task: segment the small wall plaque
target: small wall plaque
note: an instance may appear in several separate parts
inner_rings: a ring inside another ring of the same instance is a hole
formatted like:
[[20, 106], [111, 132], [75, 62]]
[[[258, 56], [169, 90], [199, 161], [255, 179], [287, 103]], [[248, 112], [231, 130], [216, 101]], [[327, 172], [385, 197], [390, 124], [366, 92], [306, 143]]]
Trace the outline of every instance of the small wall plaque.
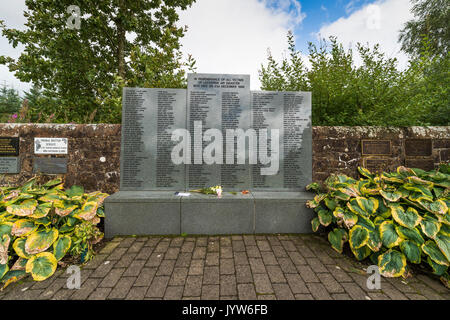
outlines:
[[34, 158], [33, 165], [33, 173], [37, 173], [58, 174], [62, 174], [67, 173], [67, 159], [65, 158]]
[[0, 156], [18, 156], [19, 154], [19, 137], [0, 137]]
[[381, 158], [368, 157], [362, 159], [363, 165], [363, 167], [367, 169], [372, 172], [377, 172], [386, 171], [388, 168], [389, 164], [392, 160], [391, 159]]
[[20, 171], [20, 161], [19, 157], [0, 157], [0, 173], [19, 173]]
[[391, 141], [389, 140], [363, 140], [361, 141], [362, 145], [362, 155], [390, 155], [391, 153]]
[[34, 153], [37, 154], [67, 154], [68, 152], [68, 139], [66, 138], [34, 138]]
[[431, 156], [432, 154], [432, 143], [431, 139], [406, 139], [405, 142], [405, 155], [408, 156]]
[[426, 171], [430, 171], [434, 169], [434, 163], [433, 159], [406, 159], [405, 162], [405, 166], [411, 168], [416, 168], [421, 169]]

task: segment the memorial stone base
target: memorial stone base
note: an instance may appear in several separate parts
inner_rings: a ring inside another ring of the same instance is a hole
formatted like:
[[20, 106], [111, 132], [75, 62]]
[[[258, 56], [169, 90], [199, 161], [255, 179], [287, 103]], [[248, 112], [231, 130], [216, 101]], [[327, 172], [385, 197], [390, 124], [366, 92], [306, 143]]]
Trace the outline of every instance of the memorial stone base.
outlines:
[[313, 211], [305, 206], [306, 201], [313, 198], [313, 194], [305, 192], [251, 192], [247, 195], [224, 193], [221, 198], [213, 195], [193, 194], [188, 197], [175, 196], [173, 191], [120, 191], [107, 198], [105, 202], [106, 215], [105, 224], [106, 237], [110, 238], [120, 235], [175, 235], [184, 234], [254, 234], [277, 233], [311, 233], [311, 221], [314, 216]]

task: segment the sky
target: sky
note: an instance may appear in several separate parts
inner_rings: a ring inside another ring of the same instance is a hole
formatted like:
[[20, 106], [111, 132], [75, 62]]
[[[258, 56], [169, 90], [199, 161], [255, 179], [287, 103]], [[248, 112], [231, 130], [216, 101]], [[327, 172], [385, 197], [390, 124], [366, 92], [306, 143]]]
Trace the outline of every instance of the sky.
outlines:
[[[188, 10], [179, 12], [180, 18], [178, 24], [181, 26], [188, 25], [188, 31], [181, 41], [185, 55], [190, 54], [196, 59], [197, 73], [208, 73], [250, 74], [251, 89], [256, 90], [260, 87], [258, 71], [266, 61], [268, 49], [278, 61], [287, 51], [287, 31], [292, 30], [295, 36], [296, 48], [303, 53], [307, 65], [308, 42], [318, 43], [320, 39], [336, 36], [345, 48], [355, 47], [358, 42], [371, 45], [379, 43], [381, 49], [389, 57], [396, 57], [399, 62], [398, 66], [401, 70], [407, 66], [407, 56], [401, 51], [398, 42], [398, 35], [405, 22], [412, 19], [410, 0], [198, 0]], [[16, 0], [12, 1], [0, 0], [0, 20], [4, 20], [7, 26], [22, 29], [26, 20], [22, 15], [25, 8], [25, 0]], [[31, 84], [19, 82], [5, 66], [0, 66], [0, 85], [5, 84], [21, 91], [28, 90]], [[5, 37], [0, 35], [0, 54], [17, 58], [24, 47], [12, 48]]]

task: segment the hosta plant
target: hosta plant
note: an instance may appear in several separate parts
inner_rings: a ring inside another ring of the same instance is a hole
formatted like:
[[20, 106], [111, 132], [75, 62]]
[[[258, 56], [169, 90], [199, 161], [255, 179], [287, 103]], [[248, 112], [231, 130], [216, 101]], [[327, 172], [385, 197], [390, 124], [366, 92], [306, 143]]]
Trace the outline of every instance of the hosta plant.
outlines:
[[399, 166], [395, 172], [374, 174], [363, 168], [357, 168], [363, 178], [357, 180], [344, 175], [331, 175], [322, 186], [317, 183], [310, 184], [307, 188], [317, 193], [313, 200], [307, 201], [307, 206], [314, 209], [318, 216], [311, 221], [314, 232], [322, 225], [328, 232], [328, 239], [331, 245], [337, 252], [342, 253], [344, 246], [348, 243], [350, 250], [359, 261], [368, 258], [379, 267], [381, 274], [387, 277], [395, 277], [404, 276], [409, 264], [426, 264], [434, 274], [441, 276], [441, 280], [448, 285], [449, 277], [448, 269], [450, 265], [450, 184], [449, 165], [441, 165], [440, 169], [428, 172]]
[[81, 263], [89, 260], [93, 255], [92, 245], [100, 240], [104, 236], [96, 226], [104, 216], [103, 203], [108, 194], [99, 192], [85, 193], [82, 187], [74, 186], [64, 191], [62, 179], [56, 179], [41, 185], [37, 184], [35, 177], [20, 187], [0, 187], [0, 281], [5, 286], [29, 274], [37, 281], [45, 280], [54, 273], [60, 261], [68, 254], [81, 257]]

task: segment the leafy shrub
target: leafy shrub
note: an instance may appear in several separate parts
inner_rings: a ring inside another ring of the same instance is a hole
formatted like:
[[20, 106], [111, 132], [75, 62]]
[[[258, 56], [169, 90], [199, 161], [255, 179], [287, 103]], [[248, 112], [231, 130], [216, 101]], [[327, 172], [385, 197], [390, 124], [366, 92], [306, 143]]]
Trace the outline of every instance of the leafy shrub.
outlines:
[[34, 177], [21, 187], [1, 187], [0, 202], [0, 281], [4, 282], [5, 286], [23, 277], [28, 273], [37, 281], [45, 280], [54, 273], [59, 262], [68, 254], [75, 256], [81, 256], [81, 262], [87, 262], [93, 255], [92, 245], [101, 240], [103, 235], [96, 226], [104, 215], [102, 207], [103, 201], [109, 194], [99, 192], [85, 193], [82, 187], [74, 186], [64, 191], [61, 178], [53, 180], [39, 186]]
[[339, 253], [343, 252], [344, 245], [347, 241], [352, 252], [359, 261], [369, 257], [372, 262], [378, 265], [381, 274], [387, 277], [395, 277], [404, 276], [407, 269], [407, 263], [418, 264], [424, 262], [430, 266], [434, 274], [441, 276], [441, 280], [448, 285], [450, 260], [450, 184], [449, 165], [444, 165], [438, 170], [428, 172], [418, 169], [398, 167], [396, 172], [388, 173], [374, 174], [363, 168], [357, 168], [364, 178], [357, 180], [344, 175], [332, 175], [324, 182], [325, 190], [321, 191], [321, 186], [317, 183], [310, 184], [307, 188], [317, 193], [313, 200], [308, 201], [307, 206], [314, 209], [318, 216], [311, 221], [313, 231], [317, 231], [320, 225], [329, 228], [328, 239], [334, 249]]

